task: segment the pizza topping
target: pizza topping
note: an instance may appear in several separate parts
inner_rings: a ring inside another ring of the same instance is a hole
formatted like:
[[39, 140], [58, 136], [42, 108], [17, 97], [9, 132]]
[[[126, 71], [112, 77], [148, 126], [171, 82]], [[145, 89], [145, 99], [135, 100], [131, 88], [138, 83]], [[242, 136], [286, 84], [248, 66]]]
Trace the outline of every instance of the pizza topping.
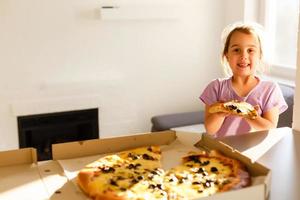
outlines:
[[250, 182], [249, 174], [245, 171], [243, 166], [237, 161], [223, 156], [215, 151], [194, 153], [184, 157], [181, 164], [171, 169], [166, 172], [160, 168], [160, 152], [159, 148], [147, 147], [143, 149], [138, 149], [131, 152], [127, 151], [114, 156], [106, 157], [87, 166], [88, 172], [92, 170], [92, 177], [82, 169], [78, 176], [78, 183], [85, 192], [95, 199], [101, 199], [110, 195], [122, 199], [138, 200], [142, 199], [165, 200], [191, 199], [208, 196], [218, 192], [234, 189], [247, 186]]
[[231, 110], [236, 110], [237, 108], [237, 106], [233, 105], [228, 105], [227, 108], [229, 108]]
[[218, 172], [218, 169], [216, 167], [211, 167], [211, 172], [216, 172], [214, 173]]
[[242, 113], [242, 112], [237, 106], [233, 105], [229, 105], [226, 107], [230, 110], [235, 111], [238, 113]]
[[191, 155], [187, 157], [188, 161], [192, 161], [196, 163], [201, 163], [201, 161], [200, 161], [198, 156], [195, 155]]
[[200, 167], [197, 172], [198, 173], [204, 173], [205, 171], [205, 169], [201, 167]]
[[126, 178], [122, 176], [117, 176], [117, 180], [124, 180]]
[[205, 187], [207, 188], [212, 187], [214, 186], [214, 182], [208, 181], [207, 181], [204, 186]]
[[150, 184], [148, 188], [150, 189], [154, 189], [158, 188], [158, 189], [162, 190], [162, 185], [161, 184], [153, 185], [155, 184]]
[[146, 149], [151, 152], [153, 151], [151, 146]]
[[147, 154], [144, 154], [142, 155], [143, 159], [148, 160], [155, 160], [153, 157]]
[[111, 173], [115, 172], [115, 169], [112, 167], [103, 166], [105, 167], [101, 168], [101, 171], [104, 173]]
[[140, 156], [139, 155], [135, 155], [131, 153], [129, 153], [128, 156], [130, 158], [133, 160], [141, 159], [140, 158]]
[[142, 165], [140, 163], [134, 164], [130, 163], [132, 164], [128, 164], [130, 165], [126, 167], [129, 169], [136, 169]]
[[110, 183], [111, 185], [118, 186], [117, 183], [117, 182], [112, 179], [111, 178]]
[[191, 183], [194, 185], [202, 184], [200, 183], [202, 182], [195, 181]]
[[131, 183], [136, 184], [134, 183], [138, 183], [138, 180], [134, 179], [133, 180], [132, 178]]
[[204, 166], [209, 165], [210, 162], [211, 161], [207, 160], [203, 162], [200, 162], [201, 166]]

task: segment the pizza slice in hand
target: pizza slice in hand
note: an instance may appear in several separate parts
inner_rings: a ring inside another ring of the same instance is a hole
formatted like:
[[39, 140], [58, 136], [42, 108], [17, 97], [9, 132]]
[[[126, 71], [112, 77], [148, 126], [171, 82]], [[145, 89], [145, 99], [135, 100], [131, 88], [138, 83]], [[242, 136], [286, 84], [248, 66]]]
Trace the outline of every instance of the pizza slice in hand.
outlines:
[[240, 116], [245, 117], [251, 119], [256, 119], [256, 118], [258, 115], [257, 111], [252, 105], [248, 103], [243, 101], [232, 100], [230, 101], [224, 102], [222, 103], [218, 102], [210, 106], [209, 111], [209, 113], [213, 113], [222, 112]]

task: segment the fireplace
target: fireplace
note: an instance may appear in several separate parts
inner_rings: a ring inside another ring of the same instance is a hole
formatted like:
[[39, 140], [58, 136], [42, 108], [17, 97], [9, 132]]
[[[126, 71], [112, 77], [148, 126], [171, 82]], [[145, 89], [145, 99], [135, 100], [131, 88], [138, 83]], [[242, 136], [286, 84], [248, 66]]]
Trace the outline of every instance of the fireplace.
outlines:
[[93, 109], [89, 109], [72, 111], [51, 113], [33, 115], [23, 116], [18, 116], [17, 119], [18, 123], [19, 143], [19, 148], [32, 147], [37, 149], [39, 161], [52, 159], [52, 153], [51, 144], [58, 143], [68, 142], [72, 141], [76, 141], [99, 138], [98, 117], [98, 109], [97, 108]]

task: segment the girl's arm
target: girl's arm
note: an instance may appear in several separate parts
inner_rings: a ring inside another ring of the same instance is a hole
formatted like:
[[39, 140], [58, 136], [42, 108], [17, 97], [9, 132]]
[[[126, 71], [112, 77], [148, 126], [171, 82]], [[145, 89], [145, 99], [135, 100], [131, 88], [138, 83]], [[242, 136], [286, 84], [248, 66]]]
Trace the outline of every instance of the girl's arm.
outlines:
[[211, 135], [214, 135], [221, 127], [224, 121], [225, 117], [229, 115], [228, 113], [221, 113], [223, 112], [215, 113], [208, 113], [209, 107], [207, 104], [205, 107], [205, 118], [204, 123], [206, 130], [207, 133]]
[[269, 110], [269, 111], [265, 113], [261, 116], [259, 116], [255, 119], [254, 120], [250, 119], [246, 119], [246, 120], [252, 128], [253, 129], [257, 131], [262, 130], [266, 130], [274, 128], [278, 127], [277, 126], [278, 121], [279, 117], [279, 111], [278, 107], [275, 107]]

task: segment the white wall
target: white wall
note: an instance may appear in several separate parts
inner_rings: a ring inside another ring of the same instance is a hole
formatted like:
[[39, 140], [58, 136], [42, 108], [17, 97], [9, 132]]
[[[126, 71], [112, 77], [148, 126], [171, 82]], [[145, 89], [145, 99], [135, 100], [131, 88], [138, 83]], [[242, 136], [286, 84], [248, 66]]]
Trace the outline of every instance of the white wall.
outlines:
[[297, 60], [297, 64], [296, 77], [299, 77], [297, 78], [296, 79], [296, 84], [294, 101], [293, 120], [293, 124], [292, 126], [294, 130], [300, 131], [300, 77], [299, 79], [300, 75], [300, 15], [299, 17], [298, 34], [298, 43]]
[[220, 33], [224, 25], [224, 2], [217, 0], [187, 0], [181, 6], [181, 11], [177, 20], [127, 20], [103, 21], [99, 15], [100, 0], [26, 0], [22, 1], [14, 0], [0, 0], [0, 65], [1, 69], [0, 78], [0, 150], [18, 148], [17, 122], [16, 117], [22, 115], [78, 109], [93, 107], [99, 107], [100, 137], [148, 131], [150, 130], [150, 118], [155, 115], [169, 113], [202, 109], [202, 105], [198, 99], [199, 94], [207, 83], [212, 79], [220, 76], [221, 71], [219, 61]]
[[259, 16], [259, 10], [261, 9], [262, 3], [260, 0], [250, 0], [252, 1], [246, 0], [226, 0], [224, 6], [225, 18], [224, 16], [225, 21], [225, 25], [236, 22], [237, 21], [254, 21], [259, 22], [261, 16]]

